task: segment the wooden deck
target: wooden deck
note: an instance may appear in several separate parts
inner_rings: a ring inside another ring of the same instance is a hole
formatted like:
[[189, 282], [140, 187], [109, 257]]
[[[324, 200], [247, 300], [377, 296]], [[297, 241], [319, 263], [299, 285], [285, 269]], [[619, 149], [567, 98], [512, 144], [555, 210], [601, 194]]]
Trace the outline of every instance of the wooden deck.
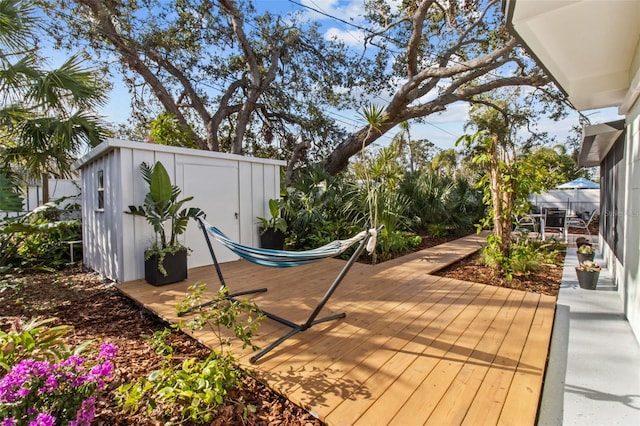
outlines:
[[[356, 264], [322, 313], [347, 312], [346, 318], [321, 324], [294, 336], [254, 364], [249, 363], [250, 352], [235, 349], [243, 365], [269, 386], [331, 425], [407, 425], [500, 424], [531, 425], [535, 424], [555, 309], [555, 298], [547, 296], [434, 276], [428, 274], [478, 248], [481, 238], [474, 236], [375, 266]], [[344, 262], [333, 259], [312, 265], [284, 270], [259, 267], [243, 261], [222, 264], [226, 281], [233, 291], [267, 286], [270, 291], [252, 297], [261, 308], [297, 322], [303, 323]], [[187, 286], [198, 281], [207, 282], [213, 292], [218, 286], [215, 270], [210, 266], [190, 270], [188, 281], [162, 287], [154, 287], [141, 280], [117, 285], [121, 291], [170, 322], [176, 322], [175, 305], [184, 296]], [[287, 327], [266, 319], [253, 343], [263, 347], [288, 331]], [[213, 336], [197, 331], [193, 336], [208, 345], [216, 345]]]

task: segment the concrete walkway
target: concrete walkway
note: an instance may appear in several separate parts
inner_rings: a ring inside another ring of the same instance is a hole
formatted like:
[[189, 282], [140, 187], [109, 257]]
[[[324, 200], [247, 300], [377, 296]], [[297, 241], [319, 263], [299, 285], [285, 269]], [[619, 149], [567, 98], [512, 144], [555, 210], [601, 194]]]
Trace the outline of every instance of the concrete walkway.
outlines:
[[622, 301], [606, 268], [601, 272], [596, 290], [579, 289], [575, 269], [578, 264], [575, 246], [568, 249], [559, 296], [547, 376], [539, 418], [539, 425], [599, 425], [640, 425], [640, 347], [623, 313]]

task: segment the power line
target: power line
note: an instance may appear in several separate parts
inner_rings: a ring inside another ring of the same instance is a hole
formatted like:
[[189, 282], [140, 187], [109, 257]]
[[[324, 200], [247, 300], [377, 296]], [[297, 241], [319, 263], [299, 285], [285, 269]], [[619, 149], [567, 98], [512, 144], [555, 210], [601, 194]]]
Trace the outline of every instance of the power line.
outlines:
[[358, 29], [370, 34], [374, 34], [374, 32], [368, 28], [358, 25], [338, 17], [332, 15], [319, 9], [320, 8], [314, 8], [310, 6], [299, 3], [293, 0], [287, 0], [291, 3], [300, 7], [305, 8], [327, 17]]

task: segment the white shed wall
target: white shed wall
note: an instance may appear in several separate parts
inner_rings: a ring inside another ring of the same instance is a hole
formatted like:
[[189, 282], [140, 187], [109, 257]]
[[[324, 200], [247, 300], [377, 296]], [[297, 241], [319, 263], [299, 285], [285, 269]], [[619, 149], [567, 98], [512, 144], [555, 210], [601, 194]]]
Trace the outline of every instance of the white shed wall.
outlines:
[[[285, 162], [181, 148], [169, 147], [129, 141], [109, 140], [80, 160], [77, 166], [82, 172], [83, 194], [83, 213], [84, 257], [85, 265], [112, 280], [122, 282], [144, 277], [143, 251], [153, 243], [154, 233], [144, 218], [129, 215], [124, 213], [128, 205], [141, 205], [149, 188], [140, 173], [140, 163], [145, 162], [151, 164], [161, 160], [171, 177], [173, 183], [182, 189], [181, 198], [195, 197], [187, 206], [201, 208], [207, 215], [207, 221], [218, 227], [230, 237], [246, 245], [258, 246], [258, 240], [256, 216], [268, 215], [268, 199], [279, 197], [280, 179], [280, 168]], [[187, 262], [190, 268], [213, 263], [201, 231], [193, 220], [180, 241], [192, 250]], [[105, 172], [105, 211], [97, 211], [97, 172], [100, 168]], [[237, 256], [214, 243], [217, 257], [220, 262], [236, 260]]]
[[[108, 279], [115, 280], [123, 273], [123, 237], [124, 232], [122, 220], [122, 182], [127, 181], [120, 166], [120, 151], [113, 150], [85, 165], [82, 170], [81, 177], [83, 191], [82, 204], [83, 260], [86, 267], [96, 271]], [[98, 170], [103, 171], [105, 201], [103, 210], [98, 209]]]

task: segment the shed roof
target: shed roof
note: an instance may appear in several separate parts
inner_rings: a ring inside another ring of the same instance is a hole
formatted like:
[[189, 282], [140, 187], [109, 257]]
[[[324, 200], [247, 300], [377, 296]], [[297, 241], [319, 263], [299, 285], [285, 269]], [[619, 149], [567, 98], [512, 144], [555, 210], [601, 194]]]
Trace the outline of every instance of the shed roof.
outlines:
[[79, 159], [73, 165], [74, 169], [81, 169], [86, 165], [116, 149], [123, 148], [187, 155], [232, 160], [276, 165], [281, 166], [286, 164], [284, 160], [267, 159], [224, 153], [188, 148], [161, 145], [143, 142], [130, 141], [118, 139], [108, 139], [96, 147]]

